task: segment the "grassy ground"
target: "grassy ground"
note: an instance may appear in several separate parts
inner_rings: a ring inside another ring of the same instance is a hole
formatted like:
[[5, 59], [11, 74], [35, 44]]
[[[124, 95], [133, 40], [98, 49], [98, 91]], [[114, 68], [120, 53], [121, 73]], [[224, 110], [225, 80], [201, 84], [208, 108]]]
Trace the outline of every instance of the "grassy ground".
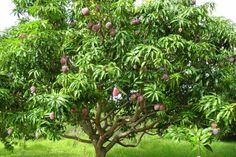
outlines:
[[[3, 149], [3, 145], [0, 145], [0, 157], [94, 157], [93, 147], [87, 144], [82, 144], [75, 141], [69, 140], [63, 140], [55, 142], [44, 140], [33, 141], [35, 142], [30, 141], [26, 143], [26, 148], [19, 147], [19, 146], [15, 148], [14, 152], [9, 152]], [[191, 151], [191, 145], [185, 142], [177, 143], [168, 140], [164, 140], [158, 139], [154, 137], [146, 137], [140, 145], [139, 147], [135, 148], [125, 148], [118, 146], [114, 148], [108, 153], [108, 157], [196, 157], [195, 153]], [[236, 157], [236, 143], [231, 142], [229, 143], [217, 142], [219, 143], [213, 143], [213, 147], [214, 153], [209, 152], [205, 153], [202, 157]]]

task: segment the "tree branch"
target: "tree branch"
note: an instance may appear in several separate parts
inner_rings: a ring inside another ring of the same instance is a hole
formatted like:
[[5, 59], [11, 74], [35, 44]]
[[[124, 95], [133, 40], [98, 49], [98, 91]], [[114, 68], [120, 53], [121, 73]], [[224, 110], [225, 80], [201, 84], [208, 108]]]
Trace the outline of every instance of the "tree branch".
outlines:
[[104, 134], [107, 138], [110, 138], [113, 134], [116, 129], [126, 123], [128, 121], [125, 119], [129, 119], [129, 116], [125, 116], [125, 117], [118, 118], [114, 123], [112, 127], [110, 127], [108, 131]]
[[135, 129], [136, 134], [137, 133], [140, 132], [144, 132], [148, 130], [153, 129], [153, 127], [159, 122], [157, 121], [156, 121], [152, 123], [148, 126], [144, 126], [143, 128]]
[[[115, 116], [119, 111], [120, 113], [120, 111], [123, 107], [127, 105], [128, 102], [125, 103], [118, 108], [115, 108], [112, 110], [105, 116], [103, 118], [101, 121], [101, 122], [107, 119], [110, 115], [114, 114]], [[117, 110], [117, 111], [116, 112], [116, 110]]]
[[145, 134], [145, 132], [143, 132], [139, 138], [139, 139], [136, 144], [125, 144], [120, 141], [116, 142], [120, 145], [126, 147], [137, 147], [140, 143], [142, 139]]
[[[114, 131], [119, 127], [120, 127], [127, 122], [135, 122], [138, 118], [142, 112], [139, 108], [140, 108], [138, 104], [136, 108], [135, 114], [131, 119], [130, 116], [128, 116], [122, 117], [117, 119], [114, 123], [105, 134], [106, 137], [109, 138], [113, 135]], [[113, 114], [118, 114], [116, 113], [115, 112], [115, 110], [112, 110], [108, 115], [103, 118], [104, 119], [110, 115], [112, 111], [114, 112]], [[126, 102], [126, 103], [122, 105], [118, 111], [119, 112], [128, 102]], [[143, 119], [146, 120], [144, 119], [148, 116], [145, 117], [141, 119]], [[127, 120], [128, 119], [130, 120]]]
[[109, 141], [111, 142], [105, 147], [105, 149], [107, 153], [116, 143], [119, 139], [118, 136], [116, 136], [111, 140], [113, 141]]
[[97, 103], [96, 114], [95, 121], [95, 125], [98, 131], [99, 135], [101, 135], [101, 137], [104, 133], [104, 131], [101, 126], [100, 120], [101, 118], [102, 108], [100, 103]]
[[132, 121], [136, 121], [139, 117], [141, 113], [141, 110], [139, 105], [137, 105], [135, 111], [134, 115], [132, 119]]
[[138, 120], [134, 123], [133, 124], [132, 126], [135, 127], [139, 124], [143, 122], [146, 118], [155, 114], [155, 112], [153, 112], [148, 114], [147, 114], [143, 116], [139, 119], [136, 119]]
[[[140, 129], [144, 130], [144, 133], [147, 130], [151, 129], [157, 122], [157, 121], [146, 127], [145, 125], [144, 127], [139, 129], [135, 129], [136, 126], [140, 124], [148, 117], [156, 113], [154, 112], [151, 113], [147, 114], [143, 116], [139, 119], [136, 119], [136, 123], [135, 121], [130, 121], [131, 123], [131, 128], [125, 132], [124, 132], [119, 135], [114, 137], [110, 144], [107, 145], [106, 149], [109, 150], [117, 143], [120, 139], [125, 137], [132, 133], [137, 133], [142, 131]], [[110, 138], [114, 133], [116, 129], [122, 127], [122, 125], [129, 121], [125, 120], [131, 118], [129, 117], [123, 117], [118, 119], [117, 119], [115, 123], [113, 125], [104, 135], [105, 136], [108, 138]], [[138, 113], [139, 114], [142, 112]]]
[[[145, 134], [146, 131], [152, 129], [158, 121], [156, 121], [154, 122], [148, 126], [144, 126], [143, 128], [136, 129], [133, 127], [128, 130], [127, 131], [120, 134], [121, 135], [116, 135], [105, 148], [106, 151], [108, 151], [117, 143], [121, 145], [123, 144], [120, 141], [120, 139], [127, 137], [128, 135], [132, 133], [136, 133], [143, 132], [142, 134]], [[141, 139], [139, 139], [141, 142], [142, 136]], [[132, 145], [129, 146], [132, 147]], [[124, 143], [123, 145], [125, 145]]]
[[144, 132], [148, 135], [152, 135], [153, 136], [154, 135], [158, 135], [157, 131], [156, 133], [151, 133], [146, 131]]
[[152, 123], [148, 126], [145, 126], [141, 128], [136, 129], [136, 128], [133, 127], [128, 130], [127, 131], [122, 133], [119, 135], [118, 134], [118, 139], [124, 138], [128, 136], [129, 134], [134, 133], [144, 132], [148, 130], [153, 129], [153, 128], [157, 123], [157, 121], [156, 121]]
[[90, 139], [92, 139], [96, 140], [97, 138], [96, 132], [94, 131], [91, 121], [88, 119], [82, 121], [81, 120], [80, 125], [84, 132], [88, 135]]
[[61, 137], [65, 137], [64, 138], [76, 140], [80, 142], [91, 144], [93, 142], [91, 140], [83, 139], [80, 138], [76, 136], [65, 135], [61, 135]]

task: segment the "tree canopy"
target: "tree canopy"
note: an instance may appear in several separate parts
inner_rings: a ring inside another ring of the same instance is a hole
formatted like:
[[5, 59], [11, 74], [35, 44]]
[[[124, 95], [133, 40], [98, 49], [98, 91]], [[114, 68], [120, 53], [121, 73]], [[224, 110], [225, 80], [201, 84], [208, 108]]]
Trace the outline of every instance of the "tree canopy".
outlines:
[[[191, 0], [157, 0], [149, 1], [140, 6], [135, 6], [133, 0], [102, 0], [96, 1], [52, 0], [13, 0], [16, 6], [14, 12], [19, 16], [19, 24], [6, 31], [0, 38], [0, 117], [0, 138], [8, 147], [10, 141], [16, 138], [32, 139], [39, 135], [55, 140], [64, 137], [74, 139], [94, 145], [97, 157], [104, 157], [115, 144], [126, 146], [136, 146], [141, 140], [144, 134], [162, 134], [173, 125], [184, 127], [196, 125], [203, 128], [210, 126], [211, 121], [217, 123], [221, 130], [222, 135], [234, 132], [235, 126], [235, 99], [236, 83], [234, 78], [235, 74], [235, 53], [236, 39], [235, 24], [223, 18], [212, 16], [211, 12], [214, 8], [214, 3], [208, 3], [198, 6]], [[75, 135], [69, 135], [65, 133], [67, 125], [81, 127], [89, 139]], [[127, 138], [137, 138], [137, 143], [133, 145], [125, 143]]]

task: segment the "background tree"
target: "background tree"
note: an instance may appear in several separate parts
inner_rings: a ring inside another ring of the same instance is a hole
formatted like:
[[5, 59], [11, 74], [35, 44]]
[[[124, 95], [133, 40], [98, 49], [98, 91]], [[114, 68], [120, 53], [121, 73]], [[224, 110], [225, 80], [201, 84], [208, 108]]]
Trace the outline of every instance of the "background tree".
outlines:
[[[111, 148], [116, 144], [129, 147], [133, 147], [137, 145], [145, 134], [162, 134], [170, 125], [185, 126], [195, 124], [201, 127], [209, 127], [209, 120], [197, 109], [202, 96], [212, 93], [222, 94], [233, 81], [234, 72], [235, 48], [236, 40], [235, 25], [225, 19], [209, 16], [215, 5], [210, 2], [200, 6], [195, 6], [195, 1], [189, 0], [159, 0], [147, 2], [143, 6], [136, 7], [133, 0], [76, 1], [72, 0], [31, 0], [27, 1], [13, 0], [16, 6], [14, 11], [18, 16], [20, 20], [19, 24], [9, 30], [1, 37], [0, 54], [1, 76], [6, 84], [0, 84], [0, 99], [3, 104], [0, 111], [1, 121], [1, 140], [6, 142], [10, 138], [22, 138], [27, 140], [39, 135], [55, 140], [64, 137], [88, 143], [92, 143], [96, 152], [96, 157], [104, 157]], [[80, 126], [87, 136], [81, 136], [77, 134], [66, 134], [67, 125]], [[233, 102], [236, 98], [228, 91], [225, 98]], [[137, 144], [126, 143], [129, 138], [137, 138]]]

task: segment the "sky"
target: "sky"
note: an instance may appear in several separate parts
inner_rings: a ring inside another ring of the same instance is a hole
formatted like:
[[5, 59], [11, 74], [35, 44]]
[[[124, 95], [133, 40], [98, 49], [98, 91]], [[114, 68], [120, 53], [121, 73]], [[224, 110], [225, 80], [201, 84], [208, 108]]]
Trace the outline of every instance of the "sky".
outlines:
[[15, 18], [13, 14], [12, 15], [12, 11], [14, 8], [14, 6], [12, 2], [10, 1], [12, 0], [0, 0], [0, 31], [2, 31], [6, 28], [11, 26], [15, 24], [16, 20], [16, 16]]
[[[197, 4], [199, 5], [204, 3], [207, 2], [215, 2], [216, 4], [216, 10], [214, 14], [218, 16], [223, 16], [229, 19], [230, 19], [236, 23], [236, 11], [234, 10], [236, 6], [236, 0], [197, 0]], [[12, 13], [13, 8], [14, 10], [14, 6], [11, 0], [0, 0], [0, 31], [2, 31], [7, 28], [15, 24], [17, 20], [16, 19], [16, 18]], [[141, 0], [136, 0], [139, 1]]]

